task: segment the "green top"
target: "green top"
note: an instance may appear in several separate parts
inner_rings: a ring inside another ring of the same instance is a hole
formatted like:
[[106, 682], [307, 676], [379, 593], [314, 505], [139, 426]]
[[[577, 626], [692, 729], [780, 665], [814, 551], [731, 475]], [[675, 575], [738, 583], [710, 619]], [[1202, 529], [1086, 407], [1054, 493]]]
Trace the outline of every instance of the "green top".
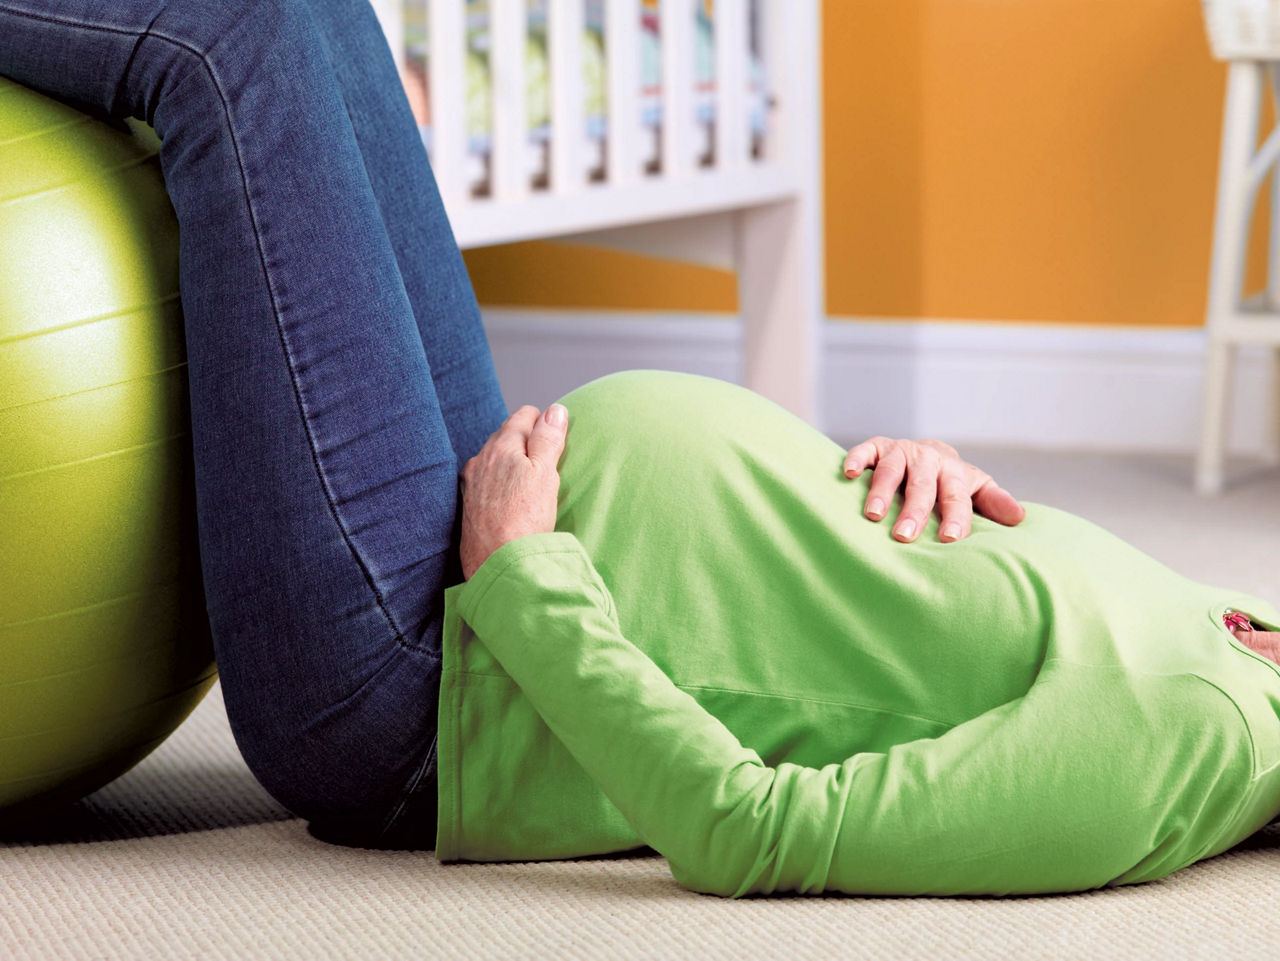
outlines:
[[447, 594], [439, 749], [439, 859], [522, 860], [604, 853], [647, 844], [666, 856], [678, 882], [703, 892], [999, 893], [1065, 891], [1154, 879], [1232, 846], [1280, 812], [1280, 668], [1237, 643], [1220, 619], [1228, 606], [1273, 625], [1280, 617], [1266, 601], [1193, 583], [1087, 521], [1036, 503], [1014, 529], [975, 516], [970, 537], [950, 545], [936, 541], [937, 518], [913, 545], [892, 540], [889, 520], [876, 524], [861, 517], [869, 473], [854, 481], [842, 475], [845, 450], [781, 408], [740, 387], [693, 375], [637, 370], [595, 380], [562, 398], [570, 413], [556, 531], [511, 541]]

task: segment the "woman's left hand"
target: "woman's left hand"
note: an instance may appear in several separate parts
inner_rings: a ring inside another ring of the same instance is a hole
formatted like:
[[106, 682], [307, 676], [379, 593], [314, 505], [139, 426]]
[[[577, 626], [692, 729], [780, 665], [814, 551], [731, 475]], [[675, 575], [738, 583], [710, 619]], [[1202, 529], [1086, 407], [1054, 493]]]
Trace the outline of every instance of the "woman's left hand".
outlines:
[[478, 453], [466, 463], [462, 472], [463, 512], [460, 551], [463, 575], [468, 581], [485, 560], [502, 545], [524, 535], [553, 531], [557, 514], [557, 498], [560, 480], [557, 465], [564, 448], [567, 431], [567, 410], [560, 404], [552, 404], [542, 416], [536, 407], [525, 405], [510, 415], [501, 427], [491, 435]]
[[938, 540], [952, 542], [969, 535], [974, 510], [994, 521], [1009, 526], [1017, 525], [1025, 516], [1025, 510], [1011, 494], [999, 487], [990, 475], [963, 460], [952, 446], [937, 440], [897, 440], [878, 436], [851, 447], [844, 462], [846, 477], [858, 477], [868, 466], [874, 469], [863, 513], [875, 522], [883, 518], [905, 476], [905, 498], [892, 534], [900, 542], [913, 542], [925, 527], [936, 501], [942, 513]]

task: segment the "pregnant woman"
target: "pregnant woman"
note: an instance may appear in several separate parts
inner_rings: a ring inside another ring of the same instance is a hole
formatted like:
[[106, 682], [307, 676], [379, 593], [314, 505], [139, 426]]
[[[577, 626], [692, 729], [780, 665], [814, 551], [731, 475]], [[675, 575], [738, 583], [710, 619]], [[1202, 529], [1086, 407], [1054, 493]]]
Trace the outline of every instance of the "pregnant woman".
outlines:
[[633, 371], [589, 382], [543, 413], [526, 406], [507, 416], [470, 289], [388, 50], [367, 3], [340, 0], [0, 0], [0, 74], [108, 117], [140, 116], [162, 137], [161, 166], [178, 217], [203, 575], [223, 690], [238, 746], [262, 784], [324, 837], [345, 843], [432, 848], [442, 860], [567, 857], [652, 845], [690, 888], [727, 895], [766, 892], [994, 893], [1072, 890], [1153, 879], [1233, 845], [1280, 812], [1280, 677], [1270, 633], [1280, 616], [1265, 601], [1189, 582], [1089, 523], [1041, 505], [1021, 506], [943, 444], [877, 441], [846, 451], [775, 405], [735, 385], [671, 372]]
[[635, 371], [591, 382], [562, 398], [570, 422], [555, 484], [561, 432], [523, 407], [467, 467], [462, 560], [470, 580], [447, 590], [439, 739], [440, 859], [569, 856], [647, 844], [666, 856], [678, 881], [705, 892], [1009, 893], [1063, 891], [1154, 879], [1232, 846], [1280, 812], [1280, 673], [1273, 652], [1274, 609], [1262, 600], [1193, 583], [1082, 518], [1032, 503], [1016, 527], [975, 516], [970, 535], [955, 543], [938, 541], [936, 519], [910, 544], [855, 516], [869, 487], [846, 476], [843, 449], [779, 407], [735, 385], [669, 372]]

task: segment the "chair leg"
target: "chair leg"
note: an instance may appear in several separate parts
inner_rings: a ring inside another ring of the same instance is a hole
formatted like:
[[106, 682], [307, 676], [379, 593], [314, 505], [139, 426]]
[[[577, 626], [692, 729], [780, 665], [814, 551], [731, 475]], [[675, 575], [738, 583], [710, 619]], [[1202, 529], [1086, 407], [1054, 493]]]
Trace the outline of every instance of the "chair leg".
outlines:
[[[1268, 309], [1273, 310], [1280, 308], [1280, 171], [1273, 169], [1270, 175], [1270, 228], [1268, 245], [1266, 295], [1265, 302]], [[1268, 62], [1265, 67], [1267, 87], [1271, 94], [1270, 98], [1276, 109], [1280, 111], [1280, 63]]]
[[1229, 409], [1229, 399], [1232, 347], [1226, 342], [1211, 338], [1207, 350], [1204, 384], [1204, 404], [1202, 418], [1202, 433], [1195, 475], [1195, 488], [1199, 494], [1217, 494], [1223, 488], [1223, 465]]
[[[1271, 350], [1269, 360], [1269, 402], [1263, 413], [1263, 443], [1261, 454], [1264, 463], [1271, 467], [1280, 466], [1280, 346]], [[1267, 272], [1267, 308], [1274, 312], [1280, 312], [1280, 169], [1271, 169], [1271, 217]], [[1273, 106], [1280, 113], [1280, 62], [1267, 62], [1266, 74]]]
[[1249, 181], [1249, 166], [1256, 148], [1265, 65], [1259, 62], [1235, 61], [1230, 62], [1222, 131], [1207, 314], [1207, 350], [1204, 386], [1201, 442], [1195, 472], [1195, 488], [1203, 494], [1221, 491], [1229, 404], [1228, 399], [1234, 350], [1228, 335], [1241, 301], [1253, 194]]
[[1265, 413], [1263, 459], [1268, 466], [1280, 466], [1280, 347], [1273, 347], [1270, 353], [1270, 395], [1268, 407]]

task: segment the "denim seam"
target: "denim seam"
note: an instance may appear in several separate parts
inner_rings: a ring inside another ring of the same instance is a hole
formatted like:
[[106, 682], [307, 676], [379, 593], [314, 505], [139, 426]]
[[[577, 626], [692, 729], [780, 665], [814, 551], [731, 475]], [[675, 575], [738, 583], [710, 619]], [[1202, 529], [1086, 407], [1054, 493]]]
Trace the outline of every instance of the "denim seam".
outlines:
[[157, 20], [168, 8], [167, 2], [159, 8], [143, 30], [137, 37], [121, 75], [111, 106], [111, 111], [114, 116], [117, 112], [117, 106], [124, 90], [138, 52], [144, 40], [149, 36]]
[[408, 804], [409, 799], [415, 795], [422, 784], [437, 768], [438, 758], [438, 740], [439, 734], [438, 730], [433, 736], [425, 758], [406, 789], [401, 793], [396, 803], [385, 819], [379, 833], [378, 837], [385, 837], [397, 824]]
[[86, 23], [81, 21], [48, 16], [48, 15], [25, 9], [14, 7], [5, 3], [0, 9], [7, 13], [49, 23], [54, 23], [77, 28], [127, 35], [132, 35], [133, 30], [104, 24]]
[[298, 384], [295, 365], [282, 324], [274, 287], [266, 262], [257, 214], [248, 185], [238, 141], [231, 121], [229, 105], [216, 71], [206, 55], [196, 48], [174, 37], [148, 30], [146, 35], [167, 42], [195, 56], [208, 75], [221, 102], [227, 124], [228, 133], [240, 175], [260, 263], [271, 304], [278, 336], [289, 374], [291, 384], [307, 438], [310, 455], [332, 517], [353, 559], [361, 571], [399, 646], [406, 651], [417, 652], [423, 650], [408, 641], [396, 623], [359, 552], [356, 548], [336, 508], [328, 480], [320, 463], [312, 430]]

